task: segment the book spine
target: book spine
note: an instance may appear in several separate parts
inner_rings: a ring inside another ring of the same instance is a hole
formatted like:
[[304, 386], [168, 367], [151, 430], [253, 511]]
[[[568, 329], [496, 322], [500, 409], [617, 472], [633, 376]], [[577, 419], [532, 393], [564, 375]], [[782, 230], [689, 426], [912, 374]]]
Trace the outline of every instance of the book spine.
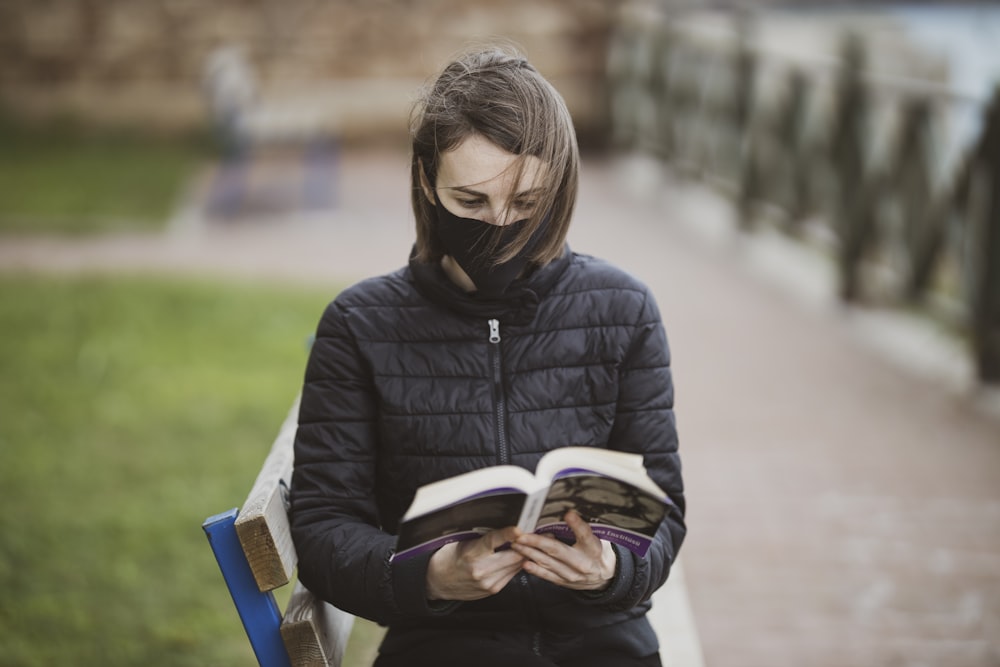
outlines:
[[523, 532], [527, 533], [534, 532], [546, 499], [547, 487], [536, 491], [528, 495], [524, 504], [518, 526]]

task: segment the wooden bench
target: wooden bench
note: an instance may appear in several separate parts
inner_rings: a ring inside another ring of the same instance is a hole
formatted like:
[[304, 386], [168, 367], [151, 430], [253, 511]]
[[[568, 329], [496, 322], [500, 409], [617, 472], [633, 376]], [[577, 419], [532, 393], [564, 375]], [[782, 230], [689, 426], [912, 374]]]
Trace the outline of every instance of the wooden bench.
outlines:
[[[363, 667], [344, 663], [344, 655], [355, 620], [354, 616], [318, 599], [296, 581], [283, 614], [272, 592], [293, 582], [297, 561], [287, 515], [287, 496], [293, 464], [293, 444], [297, 426], [298, 404], [296, 400], [282, 426], [242, 508], [230, 510], [206, 519], [203, 526], [258, 661], [262, 667], [298, 667], [302, 666]], [[703, 661], [684, 586], [683, 572], [679, 562], [674, 565], [669, 582], [655, 596], [649, 617], [660, 640], [664, 664], [673, 667], [703, 667]]]

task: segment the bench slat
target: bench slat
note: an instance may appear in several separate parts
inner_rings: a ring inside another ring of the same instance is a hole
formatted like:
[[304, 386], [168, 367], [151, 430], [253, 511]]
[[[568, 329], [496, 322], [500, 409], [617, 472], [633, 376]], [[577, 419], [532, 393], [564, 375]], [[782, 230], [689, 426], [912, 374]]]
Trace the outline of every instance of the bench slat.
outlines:
[[298, 582], [287, 605], [280, 631], [292, 663], [297, 667], [340, 667], [354, 622], [354, 616], [322, 601], [314, 596]]
[[245, 502], [236, 521], [236, 530], [260, 591], [273, 590], [290, 582], [297, 563], [297, 558], [291, 536], [286, 507], [286, 494], [290, 484], [294, 458], [293, 444], [297, 426], [299, 399], [296, 398]]

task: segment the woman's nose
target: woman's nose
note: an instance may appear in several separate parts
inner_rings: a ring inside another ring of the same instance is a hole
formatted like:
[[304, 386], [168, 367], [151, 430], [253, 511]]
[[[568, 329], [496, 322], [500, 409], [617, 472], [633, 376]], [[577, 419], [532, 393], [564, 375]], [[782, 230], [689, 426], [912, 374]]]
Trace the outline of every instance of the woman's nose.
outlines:
[[505, 207], [499, 210], [491, 208], [485, 221], [491, 224], [499, 226], [505, 226], [512, 221], [511, 213], [509, 207]]

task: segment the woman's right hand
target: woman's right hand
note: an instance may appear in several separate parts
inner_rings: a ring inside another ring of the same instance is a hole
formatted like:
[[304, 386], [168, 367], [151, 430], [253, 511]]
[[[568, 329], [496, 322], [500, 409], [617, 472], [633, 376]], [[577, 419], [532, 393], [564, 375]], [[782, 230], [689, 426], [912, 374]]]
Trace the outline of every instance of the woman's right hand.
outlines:
[[427, 574], [427, 594], [431, 600], [475, 600], [488, 597], [498, 592], [521, 570], [524, 558], [511, 549], [496, 550], [504, 545], [513, 542], [522, 534], [515, 526], [489, 532], [477, 539], [451, 543], [436, 551], [430, 559]]

